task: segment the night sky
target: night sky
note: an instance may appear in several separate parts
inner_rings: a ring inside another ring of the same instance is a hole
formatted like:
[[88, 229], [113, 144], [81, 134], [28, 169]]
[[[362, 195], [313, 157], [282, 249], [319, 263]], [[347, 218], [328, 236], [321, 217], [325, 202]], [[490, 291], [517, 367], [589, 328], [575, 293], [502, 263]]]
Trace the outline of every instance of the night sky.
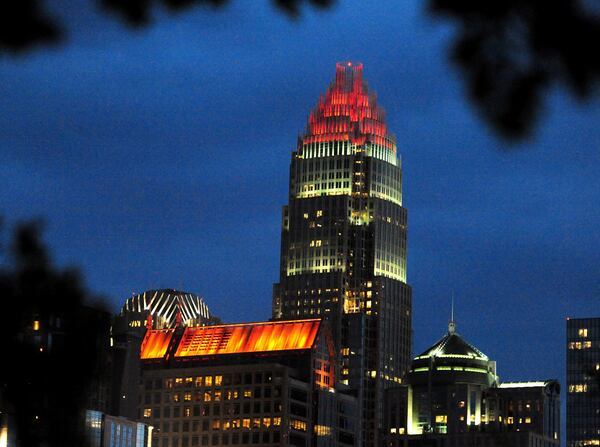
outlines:
[[420, 1], [386, 2], [340, 1], [326, 12], [305, 6], [298, 21], [289, 19], [267, 2], [233, 1], [222, 9], [199, 8], [176, 16], [158, 12], [151, 27], [133, 31], [114, 19], [99, 15], [74, 0], [60, 2], [59, 14], [73, 27], [65, 45], [33, 51], [22, 57], [0, 57], [0, 214], [8, 224], [39, 216], [46, 221], [45, 237], [58, 264], [79, 266], [91, 290], [104, 295], [115, 312], [130, 294], [153, 288], [176, 288], [201, 294], [213, 312], [227, 322], [262, 320], [270, 317], [272, 285], [278, 278], [281, 206], [286, 203], [290, 154], [312, 108], [333, 77], [337, 60], [363, 61], [365, 75], [387, 112], [389, 128], [396, 134], [404, 172], [404, 205], [409, 211], [408, 279], [413, 288], [415, 355], [444, 335], [454, 292], [459, 333], [496, 361], [502, 380], [561, 379], [564, 399], [565, 323], [566, 316], [598, 316], [600, 292], [600, 104], [578, 105], [560, 88], [553, 91], [535, 135], [523, 144], [510, 145], [494, 136], [465, 98], [461, 76], [446, 59], [453, 28], [426, 16]]

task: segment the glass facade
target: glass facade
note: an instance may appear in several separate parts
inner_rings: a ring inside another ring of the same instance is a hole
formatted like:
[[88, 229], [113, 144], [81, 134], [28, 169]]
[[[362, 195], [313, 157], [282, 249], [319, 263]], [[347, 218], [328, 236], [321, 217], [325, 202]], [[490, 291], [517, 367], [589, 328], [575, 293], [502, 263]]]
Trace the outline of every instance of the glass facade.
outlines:
[[397, 156], [395, 138], [387, 130], [384, 113], [362, 77], [362, 64], [341, 63], [336, 66], [336, 78], [310, 115], [306, 132], [300, 139], [291, 161], [288, 205], [283, 208], [280, 281], [274, 285], [273, 319], [295, 319], [322, 316], [331, 321], [336, 351], [340, 360], [337, 366], [340, 381], [358, 390], [362, 404], [362, 437], [365, 445], [377, 445], [383, 410], [383, 389], [400, 383], [410, 361], [411, 331], [411, 290], [406, 281], [406, 247], [407, 213], [402, 204], [402, 173], [400, 161]]
[[567, 319], [567, 447], [593, 446], [600, 446], [600, 318], [584, 318], [580, 319]]

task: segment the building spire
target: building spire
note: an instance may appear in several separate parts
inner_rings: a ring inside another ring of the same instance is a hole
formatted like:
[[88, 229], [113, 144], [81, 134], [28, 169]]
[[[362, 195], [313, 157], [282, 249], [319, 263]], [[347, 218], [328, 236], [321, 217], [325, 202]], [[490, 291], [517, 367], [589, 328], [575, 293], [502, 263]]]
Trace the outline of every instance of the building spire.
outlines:
[[456, 324], [454, 318], [454, 291], [452, 292], [451, 305], [451, 317], [448, 326], [448, 333], [453, 335], [456, 331]]

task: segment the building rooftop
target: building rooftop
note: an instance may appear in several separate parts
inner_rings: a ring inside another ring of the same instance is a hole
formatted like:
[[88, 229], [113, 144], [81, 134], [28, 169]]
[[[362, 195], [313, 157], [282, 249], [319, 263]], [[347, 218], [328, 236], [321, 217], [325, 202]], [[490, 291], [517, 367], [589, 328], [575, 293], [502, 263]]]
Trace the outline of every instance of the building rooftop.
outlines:
[[482, 352], [455, 332], [456, 325], [452, 320], [449, 325], [449, 329], [447, 334], [433, 345], [415, 358], [418, 359], [422, 359], [432, 357], [448, 357], [471, 358], [475, 359], [488, 360], [488, 357]]
[[[321, 325], [321, 319], [248, 323], [199, 327], [186, 327], [177, 345], [174, 356], [178, 358], [247, 353], [254, 353], [311, 349], [314, 345]], [[157, 359], [166, 356], [173, 335], [174, 330], [148, 330], [143, 342], [140, 355], [141, 359]]]

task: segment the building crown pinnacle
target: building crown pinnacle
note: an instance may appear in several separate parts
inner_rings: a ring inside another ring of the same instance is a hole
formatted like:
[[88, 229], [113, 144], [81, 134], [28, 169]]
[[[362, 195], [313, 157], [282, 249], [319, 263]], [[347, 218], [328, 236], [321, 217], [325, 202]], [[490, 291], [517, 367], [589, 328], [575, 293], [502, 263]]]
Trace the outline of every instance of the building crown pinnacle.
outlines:
[[451, 317], [448, 326], [448, 333], [451, 334], [455, 334], [456, 330], [456, 323], [454, 319], [454, 294], [452, 294], [451, 307]]

